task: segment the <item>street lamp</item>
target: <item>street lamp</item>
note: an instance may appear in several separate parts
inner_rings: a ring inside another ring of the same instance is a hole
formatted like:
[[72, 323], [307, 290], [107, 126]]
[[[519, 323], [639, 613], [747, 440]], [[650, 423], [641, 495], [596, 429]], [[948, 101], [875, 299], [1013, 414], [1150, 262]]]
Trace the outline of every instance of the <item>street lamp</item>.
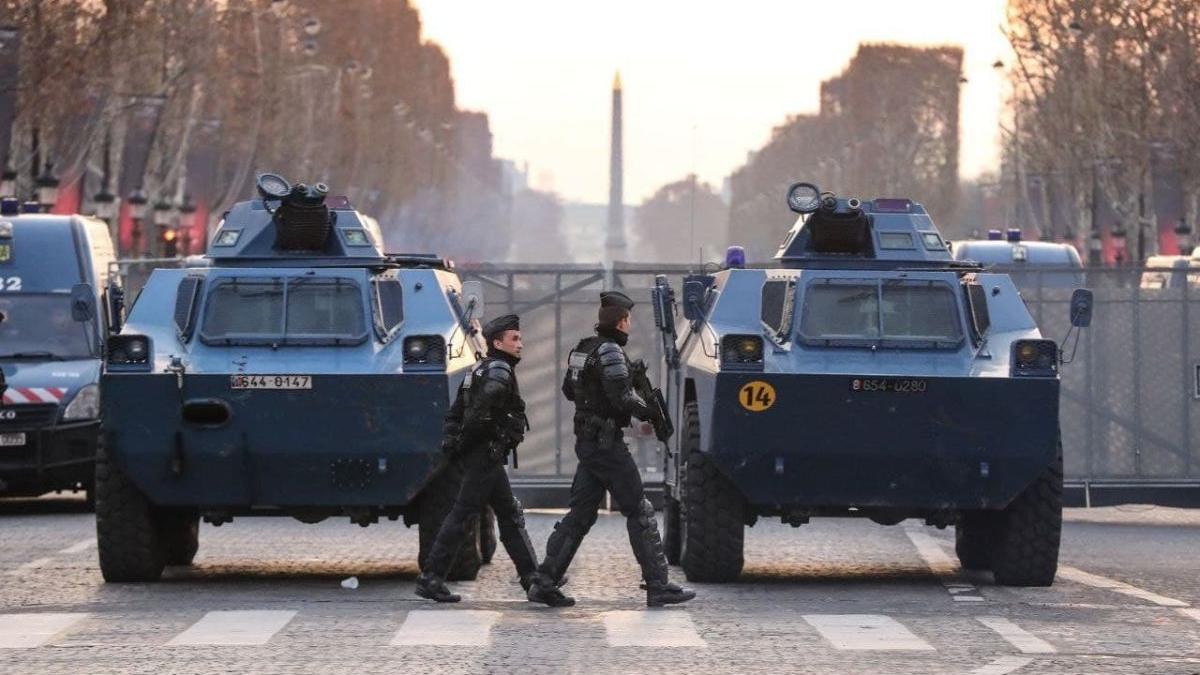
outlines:
[[42, 173], [35, 181], [37, 200], [41, 205], [43, 212], [48, 212], [57, 201], [59, 185], [59, 181], [52, 171], [52, 164], [47, 162]]
[[130, 212], [131, 218], [137, 221], [141, 221], [145, 218], [147, 209], [148, 199], [144, 191], [139, 187], [133, 191], [127, 199], [127, 201], [130, 206]]
[[106, 189], [103, 189], [92, 198], [95, 205], [95, 216], [111, 224], [113, 219], [117, 214], [117, 201], [115, 196]]
[[1185, 218], [1181, 218], [1174, 229], [1176, 237], [1180, 255], [1190, 255], [1193, 247], [1192, 238], [1192, 228]]
[[178, 208], [179, 214], [179, 235], [178, 250], [184, 255], [190, 254], [191, 236], [192, 232], [195, 225], [194, 221], [197, 208], [193, 202], [190, 194], [185, 193]]
[[164, 198], [156, 202], [153, 207], [153, 221], [156, 226], [163, 227], [171, 226], [172, 204]]
[[17, 187], [16, 183], [18, 176], [17, 172], [10, 167], [6, 166], [0, 176], [0, 196], [7, 197], [12, 197], [16, 196]]

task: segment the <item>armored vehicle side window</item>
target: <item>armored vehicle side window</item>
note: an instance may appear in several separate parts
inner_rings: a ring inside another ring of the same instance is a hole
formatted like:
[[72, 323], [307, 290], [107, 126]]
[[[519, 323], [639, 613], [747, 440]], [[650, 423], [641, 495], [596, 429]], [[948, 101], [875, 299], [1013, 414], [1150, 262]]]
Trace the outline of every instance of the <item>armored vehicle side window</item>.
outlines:
[[202, 279], [198, 277], [186, 277], [181, 280], [177, 290], [174, 319], [180, 339], [185, 342], [190, 339], [194, 325], [194, 315], [197, 302], [202, 285]]
[[403, 322], [402, 286], [398, 279], [380, 279], [375, 282], [375, 319], [381, 337], [387, 337]]
[[279, 337], [283, 334], [284, 296], [283, 279], [232, 280], [219, 282], [209, 295], [204, 314], [202, 337], [208, 340], [230, 340], [241, 337]]
[[864, 339], [874, 340], [879, 338], [879, 319], [878, 288], [874, 285], [840, 284], [814, 284], [808, 288], [805, 299], [801, 328], [802, 333], [809, 338], [823, 340]]
[[789, 279], [767, 280], [763, 285], [761, 301], [761, 319], [764, 325], [776, 340], [780, 342], [786, 342], [791, 329], [792, 316], [794, 301], [794, 280]]
[[364, 331], [364, 314], [361, 293], [358, 285], [343, 279], [307, 279], [290, 281], [287, 288], [286, 334], [290, 335], [359, 337]]
[[990, 316], [987, 305], [985, 291], [981, 283], [969, 283], [965, 286], [970, 313], [970, 327], [972, 331], [974, 341], [978, 344], [987, 333], [990, 327]]

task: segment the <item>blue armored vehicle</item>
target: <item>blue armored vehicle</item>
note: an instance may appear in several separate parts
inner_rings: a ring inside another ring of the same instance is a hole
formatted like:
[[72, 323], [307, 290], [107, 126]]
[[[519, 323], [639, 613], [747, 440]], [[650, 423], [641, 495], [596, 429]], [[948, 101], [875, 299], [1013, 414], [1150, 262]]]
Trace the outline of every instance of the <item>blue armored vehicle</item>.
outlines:
[[[463, 284], [447, 262], [430, 255], [383, 255], [359, 215], [344, 198], [327, 198], [324, 184], [305, 186], [266, 173], [258, 178], [259, 199], [236, 204], [224, 217], [208, 246], [207, 265], [153, 271], [122, 325], [111, 326], [102, 378], [103, 430], [96, 471], [98, 548], [101, 570], [107, 581], [147, 581], [159, 578], [166, 565], [189, 565], [197, 550], [200, 519], [218, 525], [240, 516], [283, 515], [311, 523], [339, 515], [365, 527], [383, 517], [419, 525], [423, 558], [456, 494], [460, 476], [441, 462], [442, 419], [458, 384], [485, 348], [476, 331], [483, 301], [477, 285]], [[478, 535], [459, 554], [453, 576], [473, 579], [486, 552]]]
[[[859, 516], [890, 526], [912, 517], [938, 527], [957, 526], [957, 552], [964, 568], [990, 569], [1000, 584], [1049, 585], [1055, 578], [1061, 527], [1062, 459], [1059, 429], [1059, 371], [1064, 359], [1057, 344], [1041, 335], [1008, 275], [985, 273], [979, 264], [953, 260], [942, 237], [922, 206], [907, 199], [845, 199], [801, 182], [789, 190], [788, 204], [801, 215], [776, 253], [777, 266], [744, 270], [735, 258], [721, 272], [685, 278], [681, 300], [686, 323], [675, 329], [674, 293], [663, 276], [654, 289], [656, 323], [664, 333], [667, 399], [679, 432], [667, 447], [665, 473], [665, 541], [671, 561], [681, 564], [690, 581], [724, 582], [736, 579], [742, 570], [744, 527], [766, 516], [797, 526], [819, 516]], [[1085, 327], [1091, 319], [1091, 292], [1080, 289], [1072, 300], [1072, 325]]]

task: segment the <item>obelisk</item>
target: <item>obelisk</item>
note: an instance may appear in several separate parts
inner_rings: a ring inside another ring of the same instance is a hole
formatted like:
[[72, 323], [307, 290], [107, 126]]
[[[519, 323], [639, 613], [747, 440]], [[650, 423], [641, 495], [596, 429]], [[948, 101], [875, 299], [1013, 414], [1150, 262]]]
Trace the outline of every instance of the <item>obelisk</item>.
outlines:
[[608, 210], [606, 245], [605, 244], [606, 261], [610, 263], [624, 256], [626, 246], [624, 216], [623, 185], [622, 101], [622, 86], [618, 70], [614, 78], [612, 92], [611, 141], [610, 154], [610, 190]]

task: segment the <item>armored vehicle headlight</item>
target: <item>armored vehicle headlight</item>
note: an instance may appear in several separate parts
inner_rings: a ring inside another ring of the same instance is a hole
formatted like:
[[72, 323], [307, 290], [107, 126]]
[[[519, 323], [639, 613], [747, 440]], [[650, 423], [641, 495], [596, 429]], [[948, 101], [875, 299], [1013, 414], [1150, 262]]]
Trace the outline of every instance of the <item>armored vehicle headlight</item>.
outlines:
[[95, 419], [99, 417], [100, 401], [100, 391], [97, 384], [90, 384], [81, 388], [75, 395], [67, 406], [63, 414], [63, 421], [71, 421], [89, 419]]
[[412, 336], [406, 337], [403, 343], [404, 361], [405, 365], [441, 365], [445, 363], [446, 351], [444, 339], [437, 335], [428, 335], [426, 336]]
[[761, 336], [751, 335], [727, 335], [721, 341], [721, 367], [725, 369], [761, 369], [763, 361], [763, 342]]
[[110, 366], [128, 367], [149, 366], [150, 360], [150, 342], [148, 336], [138, 335], [119, 335], [110, 337], [107, 347], [107, 361]]
[[1058, 349], [1056, 343], [1051, 340], [1017, 340], [1013, 346], [1012, 371], [1013, 376], [1038, 376], [1043, 377], [1056, 375], [1058, 368]]

